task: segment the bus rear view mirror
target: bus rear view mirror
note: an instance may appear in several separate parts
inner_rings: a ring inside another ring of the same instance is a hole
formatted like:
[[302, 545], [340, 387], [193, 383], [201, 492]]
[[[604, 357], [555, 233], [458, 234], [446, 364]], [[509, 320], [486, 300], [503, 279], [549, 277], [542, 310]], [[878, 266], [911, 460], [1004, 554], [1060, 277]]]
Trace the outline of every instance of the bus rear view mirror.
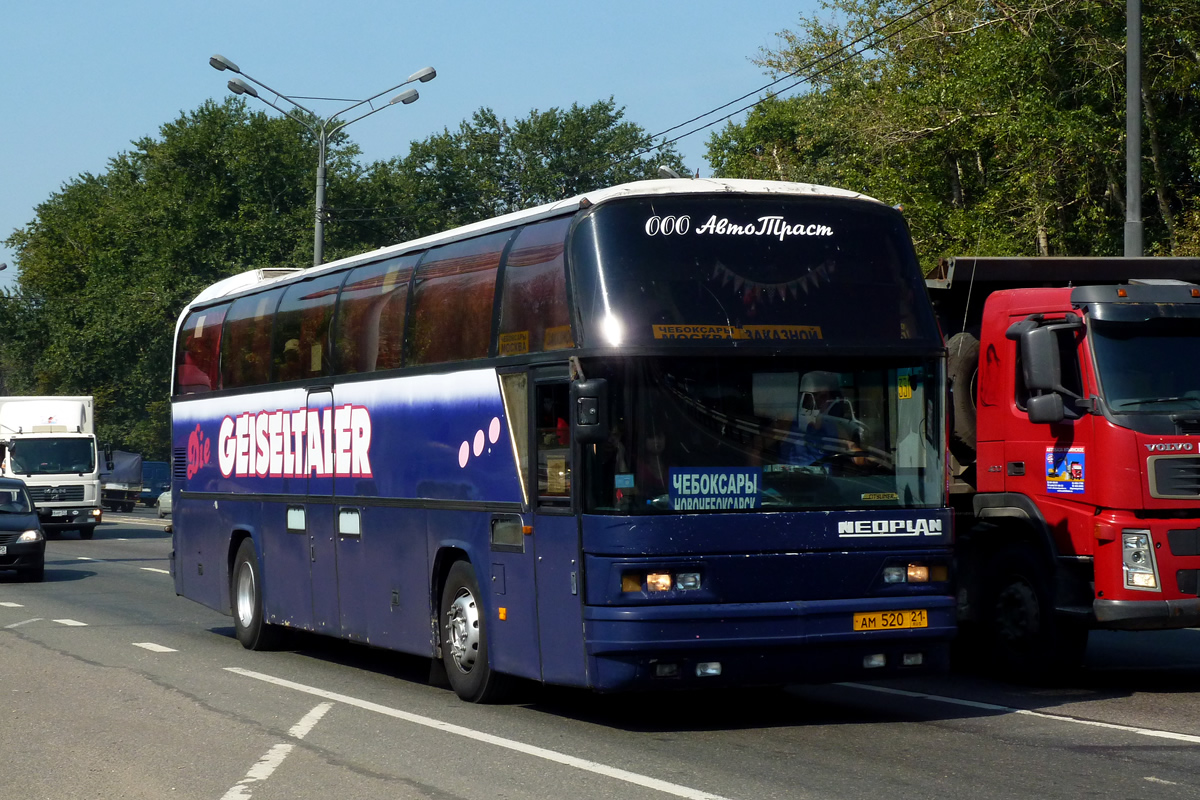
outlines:
[[574, 412], [573, 426], [575, 440], [583, 444], [603, 443], [608, 440], [610, 429], [609, 422], [607, 381], [603, 379], [577, 380], [571, 384], [571, 401]]

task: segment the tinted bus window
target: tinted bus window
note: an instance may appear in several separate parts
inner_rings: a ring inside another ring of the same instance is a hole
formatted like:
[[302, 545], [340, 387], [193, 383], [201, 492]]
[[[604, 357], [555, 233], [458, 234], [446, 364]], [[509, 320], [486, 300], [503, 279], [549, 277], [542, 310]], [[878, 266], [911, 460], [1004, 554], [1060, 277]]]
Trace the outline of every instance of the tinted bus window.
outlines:
[[176, 356], [175, 394], [191, 394], [209, 392], [220, 388], [219, 360], [222, 325], [229, 305], [221, 305], [193, 312], [187, 318], [181, 330]]
[[572, 237], [572, 269], [587, 345], [662, 344], [676, 346], [754, 343], [877, 346], [879, 342], [906, 338], [928, 346], [940, 340], [904, 220], [898, 212], [884, 205], [831, 197], [777, 197], [758, 195], [646, 198], [599, 206], [580, 223]]
[[287, 381], [327, 375], [329, 356], [328, 331], [337, 299], [338, 291], [346, 273], [335, 273], [289, 286], [284, 292], [276, 317], [272, 354], [276, 381]]
[[402, 364], [404, 330], [409, 283], [419, 253], [401, 258], [362, 266], [351, 271], [341, 292], [334, 340], [337, 352], [336, 369], [338, 375], [396, 368]]
[[408, 343], [407, 364], [423, 364], [480, 358], [488, 356], [497, 268], [504, 248], [511, 235], [510, 230], [445, 246], [430, 251], [418, 268], [415, 281], [411, 326]]
[[234, 301], [227, 315], [221, 346], [221, 363], [222, 387], [226, 389], [264, 384], [270, 380], [270, 343], [274, 312], [283, 291], [280, 287], [272, 291], [246, 296]]
[[498, 355], [512, 355], [572, 347], [564, 262], [564, 252], [567, 233], [572, 219], [568, 217], [528, 226], [521, 231], [511, 249], [504, 269], [498, 349]]

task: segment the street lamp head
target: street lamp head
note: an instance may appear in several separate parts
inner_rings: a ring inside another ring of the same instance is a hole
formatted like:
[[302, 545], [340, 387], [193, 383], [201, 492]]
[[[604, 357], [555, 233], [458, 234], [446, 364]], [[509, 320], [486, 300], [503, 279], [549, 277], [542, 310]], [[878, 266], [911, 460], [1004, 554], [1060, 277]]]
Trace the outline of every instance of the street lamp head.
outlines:
[[435, 69], [431, 67], [425, 67], [409, 76], [408, 82], [416, 81], [427, 82], [435, 78], [437, 74]]
[[241, 75], [241, 71], [237, 65], [219, 54], [215, 54], [209, 58], [210, 65], [215, 69], [221, 71], [228, 70]]
[[408, 89], [392, 98], [389, 102], [389, 104], [394, 104], [398, 103], [409, 104], [416, 101], [419, 97], [418, 92], [414, 89]]
[[238, 95], [245, 94], [258, 99], [258, 92], [251, 86], [240, 79], [231, 79], [228, 83], [228, 87], [233, 93]]

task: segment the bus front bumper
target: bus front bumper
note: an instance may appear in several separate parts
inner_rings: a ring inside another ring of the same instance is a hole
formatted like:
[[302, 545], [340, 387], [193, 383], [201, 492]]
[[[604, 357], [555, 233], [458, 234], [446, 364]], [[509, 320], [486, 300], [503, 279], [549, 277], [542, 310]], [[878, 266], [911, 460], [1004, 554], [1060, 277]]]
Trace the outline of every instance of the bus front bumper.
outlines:
[[[638, 689], [694, 688], [722, 685], [770, 685], [877, 679], [917, 673], [945, 672], [949, 661], [949, 644], [956, 631], [955, 601], [952, 597], [924, 596], [916, 597], [746, 604], [584, 607], [589, 686], [599, 691]], [[855, 613], [913, 610], [926, 611], [927, 627], [856, 632], [852, 625]]]

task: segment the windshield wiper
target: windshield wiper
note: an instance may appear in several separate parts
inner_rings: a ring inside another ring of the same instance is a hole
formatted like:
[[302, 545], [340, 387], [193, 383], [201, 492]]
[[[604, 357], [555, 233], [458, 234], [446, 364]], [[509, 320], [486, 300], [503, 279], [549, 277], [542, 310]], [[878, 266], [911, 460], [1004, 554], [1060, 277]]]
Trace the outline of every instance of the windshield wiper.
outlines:
[[1167, 397], [1149, 398], [1124, 401], [1117, 403], [1115, 407], [1121, 408], [1136, 405], [1147, 405], [1163, 403], [1187, 401], [1200, 403], [1200, 398], [1187, 396], [1171, 396]]

